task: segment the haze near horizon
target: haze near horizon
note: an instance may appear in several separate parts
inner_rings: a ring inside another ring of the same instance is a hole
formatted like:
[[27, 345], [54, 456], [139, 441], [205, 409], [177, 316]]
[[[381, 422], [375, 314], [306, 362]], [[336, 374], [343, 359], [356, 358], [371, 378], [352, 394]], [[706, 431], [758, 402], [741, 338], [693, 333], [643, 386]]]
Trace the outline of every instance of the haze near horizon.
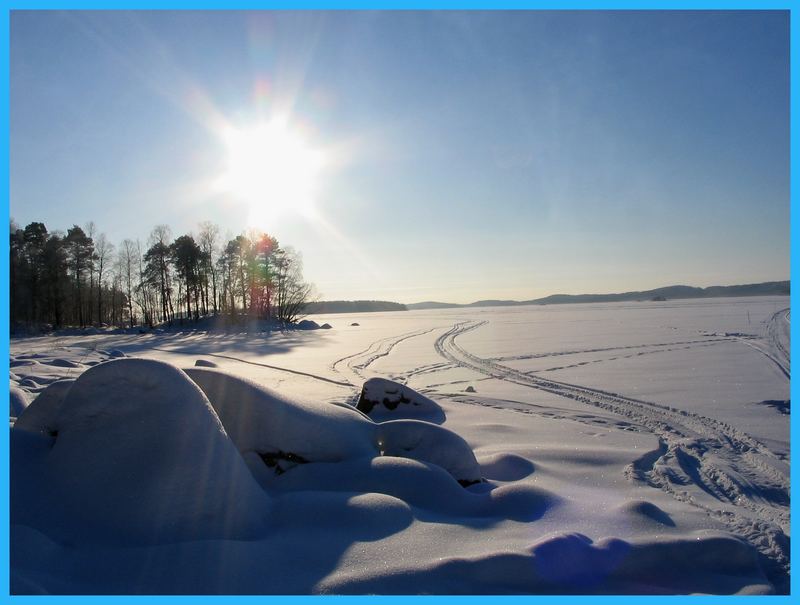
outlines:
[[525, 300], [553, 294], [625, 292], [678, 284], [709, 286], [785, 280], [789, 274], [789, 25], [788, 11], [678, 12], [651, 11], [404, 12], [234, 11], [83, 12], [13, 11], [11, 19], [10, 140], [10, 212], [20, 226], [39, 220], [53, 230], [93, 221], [115, 244], [126, 238], [145, 240], [155, 224], [169, 224], [177, 237], [209, 219], [231, 237], [247, 229], [263, 230], [302, 252], [306, 276], [325, 299], [381, 299], [409, 303], [430, 300], [464, 303], [487, 298]]

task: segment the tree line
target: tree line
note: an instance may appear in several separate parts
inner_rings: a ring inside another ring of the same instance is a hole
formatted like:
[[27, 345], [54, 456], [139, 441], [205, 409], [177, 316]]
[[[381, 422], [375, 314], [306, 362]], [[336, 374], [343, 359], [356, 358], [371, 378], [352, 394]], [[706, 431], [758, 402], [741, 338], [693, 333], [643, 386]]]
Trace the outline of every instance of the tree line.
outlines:
[[219, 227], [209, 222], [200, 223], [197, 236], [191, 233], [174, 238], [168, 225], [157, 225], [143, 246], [139, 240], [124, 239], [117, 247], [91, 222], [83, 227], [76, 225], [66, 231], [49, 231], [42, 222], [33, 222], [21, 229], [12, 219], [10, 230], [10, 309], [12, 330], [20, 326], [49, 325], [53, 327], [105, 325], [136, 327], [199, 320], [203, 315], [226, 315], [233, 319], [256, 318], [288, 323], [298, 320], [311, 296], [312, 286], [303, 280], [301, 255], [290, 247], [281, 247], [275, 238], [265, 233], [252, 232], [225, 241], [219, 236]]

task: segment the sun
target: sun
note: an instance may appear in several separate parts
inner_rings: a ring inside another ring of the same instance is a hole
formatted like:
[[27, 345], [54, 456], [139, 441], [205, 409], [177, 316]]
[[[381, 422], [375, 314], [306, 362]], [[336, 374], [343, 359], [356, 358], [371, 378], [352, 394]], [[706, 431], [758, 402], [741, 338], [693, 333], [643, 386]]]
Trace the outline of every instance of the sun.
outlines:
[[222, 178], [222, 188], [247, 203], [250, 212], [249, 223], [256, 225], [271, 217], [289, 211], [307, 214], [313, 209], [314, 198], [324, 160], [322, 151], [310, 145], [299, 129], [293, 128], [286, 120], [274, 119], [268, 122], [259, 123], [247, 128], [227, 128], [223, 135], [226, 151], [227, 166]]

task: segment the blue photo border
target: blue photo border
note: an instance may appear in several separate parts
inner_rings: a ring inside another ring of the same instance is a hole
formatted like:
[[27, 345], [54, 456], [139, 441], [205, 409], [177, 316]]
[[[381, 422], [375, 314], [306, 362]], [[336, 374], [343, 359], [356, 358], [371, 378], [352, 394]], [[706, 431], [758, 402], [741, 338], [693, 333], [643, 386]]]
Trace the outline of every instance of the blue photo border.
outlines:
[[[0, 64], [3, 93], [1, 99], [0, 140], [5, 141], [0, 153], [0, 162], [4, 185], [1, 203], [9, 216], [9, 58], [10, 12], [14, 10], [80, 10], [97, 9], [160, 10], [203, 9], [210, 10], [283, 9], [371, 9], [416, 10], [430, 9], [507, 10], [527, 9], [576, 10], [785, 10], [790, 12], [791, 116], [796, 118], [800, 104], [796, 77], [800, 56], [795, 37], [800, 31], [800, 18], [795, 1], [689, 0], [662, 1], [628, 0], [569, 0], [564, 2], [535, 0], [438, 0], [434, 1], [362, 0], [148, 0], [117, 2], [110, 0], [0, 0], [0, 25], [4, 42], [0, 51]], [[0, 524], [0, 601], [33, 603], [55, 600], [67, 604], [102, 603], [149, 604], [158, 603], [253, 602], [284, 603], [295, 605], [334, 600], [339, 605], [373, 602], [396, 604], [412, 601], [419, 603], [489, 603], [499, 600], [505, 603], [578, 603], [587, 602], [604, 604], [629, 603], [678, 603], [677, 599], [689, 599], [700, 605], [732, 602], [731, 596], [535, 596], [339, 596], [60, 596], [9, 596], [9, 522]], [[10, 321], [9, 302], [9, 233], [3, 229], [0, 244], [0, 261], [2, 268], [0, 283], [0, 330], [5, 363], [8, 370]], [[9, 437], [7, 431], [0, 431], [0, 445], [5, 453], [4, 462], [0, 467], [0, 510], [4, 519], [9, 519], [9, 470], [8, 465]], [[798, 272], [799, 252], [795, 244], [799, 217], [796, 211], [798, 199], [797, 188], [791, 187], [790, 213], [791, 261], [791, 282]], [[800, 171], [797, 121], [792, 118], [790, 143], [792, 185]], [[746, 596], [748, 603], [765, 602], [777, 605], [794, 599], [798, 592], [797, 579], [792, 575], [790, 596]], [[791, 355], [796, 358], [800, 352], [796, 330], [791, 328]], [[795, 414], [791, 419], [790, 443], [795, 444], [799, 419]], [[800, 400], [797, 385], [792, 381], [790, 391], [792, 400]], [[793, 310], [798, 299], [797, 290], [791, 289], [790, 304]], [[799, 470], [792, 464], [791, 483], [796, 484]], [[796, 505], [792, 499], [791, 508], [792, 528], [796, 512]], [[795, 561], [797, 547], [791, 544], [791, 560]], [[792, 448], [792, 463], [796, 457]]]

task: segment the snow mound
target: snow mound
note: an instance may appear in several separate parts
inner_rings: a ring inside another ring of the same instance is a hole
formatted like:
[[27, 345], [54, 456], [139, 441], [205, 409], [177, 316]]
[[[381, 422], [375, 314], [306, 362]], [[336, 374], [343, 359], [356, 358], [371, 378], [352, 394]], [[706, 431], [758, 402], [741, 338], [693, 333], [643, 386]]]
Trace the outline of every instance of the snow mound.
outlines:
[[29, 405], [29, 401], [25, 391], [17, 387], [11, 386], [10, 389], [10, 416], [15, 417], [19, 417]]
[[442, 515], [491, 518], [501, 518], [523, 521], [535, 520], [560, 502], [560, 498], [551, 492], [527, 486], [504, 486], [485, 493], [474, 493], [464, 489], [442, 468], [436, 465], [401, 457], [382, 456], [371, 459], [359, 459], [336, 464], [310, 464], [297, 467], [274, 483], [273, 489], [289, 491], [304, 491], [313, 490], [364, 493], [378, 493], [394, 497], [418, 509]]
[[128, 544], [155, 544], [181, 540], [223, 537], [244, 539], [256, 537], [265, 527], [270, 501], [253, 479], [203, 393], [182, 371], [167, 363], [152, 360], [124, 358], [94, 366], [83, 373], [65, 393], [47, 436], [12, 428], [11, 471], [14, 496], [11, 503], [11, 522], [29, 525], [63, 541], [100, 543], [121, 541]]
[[535, 468], [533, 463], [525, 458], [514, 454], [508, 454], [498, 453], [480, 460], [480, 464], [484, 478], [502, 481], [516, 481], [528, 476], [534, 472]]
[[761, 586], [764, 591], [770, 591], [769, 583], [760, 571], [755, 550], [740, 540], [728, 535], [700, 532], [695, 536], [684, 538], [658, 539], [640, 543], [611, 538], [595, 542], [581, 534], [566, 534], [544, 540], [532, 548], [535, 573], [539, 580], [562, 592], [574, 593], [589, 592], [614, 592], [616, 587], [636, 585], [646, 585], [651, 593], [672, 592], [671, 587], [681, 583], [689, 593], [730, 593], [739, 591], [745, 577], [750, 588]]
[[373, 442], [374, 424], [359, 414], [339, 406], [286, 398], [267, 388], [250, 381], [215, 370], [202, 368], [185, 369], [186, 374], [200, 387], [214, 408], [232, 441], [243, 455], [251, 453], [285, 460], [274, 468], [280, 473], [299, 462], [334, 462], [361, 456], [374, 456], [376, 452]]
[[24, 378], [19, 381], [19, 386], [24, 388], [29, 391], [34, 391], [40, 388], [41, 385], [37, 381], [29, 377]]
[[69, 368], [78, 368], [82, 367], [80, 363], [72, 361], [67, 359], [61, 358], [56, 358], [42, 362], [41, 363], [52, 366], [56, 367]]
[[446, 470], [460, 483], [464, 486], [480, 482], [481, 478], [480, 467], [472, 450], [465, 440], [455, 433], [437, 425], [421, 421], [409, 420], [397, 420], [382, 423], [378, 425], [377, 437], [380, 454], [384, 456], [407, 457], [434, 464]]
[[526, 553], [493, 552], [468, 558], [446, 557], [413, 569], [381, 571], [368, 577], [344, 570], [328, 579], [319, 587], [323, 590], [341, 594], [407, 594], [410, 585], [417, 594], [473, 594], [476, 583], [465, 579], [480, 579], [479, 594], [560, 594], [567, 595], [660, 594], [771, 594], [771, 586], [756, 564], [754, 549], [734, 538], [702, 532], [686, 538], [658, 539], [642, 542], [608, 538], [595, 542], [580, 533], [554, 535], [539, 542]]
[[56, 430], [58, 408], [75, 380], [71, 378], [54, 382], [49, 385], [38, 395], [18, 418], [15, 424], [15, 429], [44, 435]]
[[382, 378], [370, 378], [364, 384], [356, 407], [375, 421], [390, 420], [405, 418], [417, 419], [440, 424], [444, 422], [446, 418], [444, 411], [437, 403], [418, 393], [405, 385]]
[[19, 358], [10, 360], [9, 367], [13, 368], [17, 367], [28, 366], [34, 366], [39, 365], [39, 362], [34, 359], [26, 359], [19, 357]]
[[675, 527], [675, 523], [667, 513], [653, 503], [642, 500], [634, 500], [620, 506], [618, 510], [622, 513], [630, 516], [662, 525], [671, 527]]

